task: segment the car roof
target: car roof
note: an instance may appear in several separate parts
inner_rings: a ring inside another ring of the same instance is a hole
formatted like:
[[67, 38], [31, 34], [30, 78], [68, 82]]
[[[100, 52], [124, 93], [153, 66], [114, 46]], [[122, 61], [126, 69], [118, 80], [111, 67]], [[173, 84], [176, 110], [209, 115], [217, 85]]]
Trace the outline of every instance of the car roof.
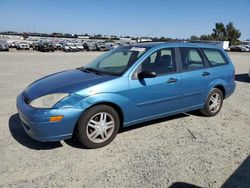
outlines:
[[131, 45], [131, 46], [138, 47], [150, 48], [159, 47], [188, 47], [205, 48], [215, 48], [219, 49], [220, 47], [217, 45], [213, 43], [203, 43], [199, 42], [195, 43], [189, 42], [144, 42], [140, 43], [136, 43]]

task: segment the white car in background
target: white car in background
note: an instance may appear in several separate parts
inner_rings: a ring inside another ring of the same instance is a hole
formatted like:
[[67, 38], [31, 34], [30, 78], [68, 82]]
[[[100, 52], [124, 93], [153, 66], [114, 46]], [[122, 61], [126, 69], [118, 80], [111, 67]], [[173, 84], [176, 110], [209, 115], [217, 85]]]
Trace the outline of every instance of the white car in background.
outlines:
[[29, 50], [30, 47], [28, 43], [22, 42], [18, 43], [17, 42], [16, 49], [19, 50]]
[[69, 42], [65, 43], [63, 45], [63, 51], [68, 52], [77, 52], [78, 50], [74, 44]]
[[80, 43], [74, 43], [75, 47], [79, 50], [77, 51], [83, 51], [84, 49], [83, 45]]
[[249, 48], [245, 47], [247, 46], [241, 45], [233, 45], [231, 46], [230, 47], [230, 51], [244, 52], [249, 52]]
[[78, 50], [76, 46], [75, 47], [74, 43], [66, 43], [68, 47], [69, 45], [70, 50], [73, 52], [77, 52]]
[[88, 48], [88, 50], [92, 51], [96, 51], [97, 49], [97, 43], [93, 42], [89, 42], [88, 44], [87, 42]]
[[111, 50], [115, 48], [120, 47], [115, 43], [109, 42], [111, 43], [106, 43], [105, 46], [106, 44], [106, 49], [109, 50]]
[[250, 52], [250, 45], [245, 45], [246, 49], [247, 47], [248, 52]]
[[9, 51], [9, 46], [7, 42], [1, 41], [0, 42], [0, 51]]

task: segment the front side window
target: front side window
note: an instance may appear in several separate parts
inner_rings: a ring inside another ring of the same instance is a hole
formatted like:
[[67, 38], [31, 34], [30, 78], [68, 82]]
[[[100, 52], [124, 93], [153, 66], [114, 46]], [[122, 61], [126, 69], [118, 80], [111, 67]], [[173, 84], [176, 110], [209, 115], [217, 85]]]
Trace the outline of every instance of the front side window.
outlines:
[[204, 62], [201, 54], [197, 48], [180, 48], [181, 58], [182, 62], [182, 66], [184, 70], [194, 70], [201, 69], [205, 67], [205, 63]]
[[85, 67], [99, 72], [101, 73], [113, 75], [118, 75], [118, 76], [122, 74], [136, 61], [147, 51], [147, 48], [146, 48], [126, 46], [124, 47], [119, 47], [115, 49], [105, 53], [101, 56], [93, 61]]
[[154, 72], [158, 75], [164, 74], [171, 73], [176, 71], [176, 66], [174, 50], [173, 48], [165, 48], [167, 49], [162, 49], [157, 51], [152, 54], [147, 58], [144, 61], [141, 65], [141, 71], [150, 71]]
[[224, 56], [221, 51], [214, 49], [202, 49], [202, 50], [207, 58], [207, 61], [208, 59], [210, 65], [212, 66], [216, 66], [220, 65], [227, 64], [227, 61]]

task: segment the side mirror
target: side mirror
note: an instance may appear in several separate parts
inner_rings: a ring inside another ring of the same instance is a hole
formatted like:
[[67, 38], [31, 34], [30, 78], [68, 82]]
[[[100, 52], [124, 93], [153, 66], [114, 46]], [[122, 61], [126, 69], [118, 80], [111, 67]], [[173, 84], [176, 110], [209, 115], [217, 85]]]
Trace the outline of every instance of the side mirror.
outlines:
[[138, 72], [138, 77], [139, 79], [148, 78], [152, 78], [156, 77], [156, 73], [151, 71], [143, 71], [139, 73]]

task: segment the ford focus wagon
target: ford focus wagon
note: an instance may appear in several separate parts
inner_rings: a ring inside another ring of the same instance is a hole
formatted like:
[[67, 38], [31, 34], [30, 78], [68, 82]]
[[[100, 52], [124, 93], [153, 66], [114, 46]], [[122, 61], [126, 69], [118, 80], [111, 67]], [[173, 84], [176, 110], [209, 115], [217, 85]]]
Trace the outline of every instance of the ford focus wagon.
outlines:
[[80, 142], [88, 148], [96, 148], [104, 146], [111, 142], [115, 137], [121, 127], [125, 127], [162, 117], [199, 109], [204, 116], [215, 116], [221, 109], [224, 100], [232, 94], [235, 89], [234, 72], [234, 67], [230, 59], [223, 49], [212, 44], [190, 43], [139, 43], [129, 46], [120, 47], [105, 53], [86, 66], [53, 74], [40, 79], [28, 86], [17, 98], [17, 107], [21, 121], [26, 132], [33, 138], [40, 141], [58, 141], [71, 138], [73, 134], [76, 134]]

